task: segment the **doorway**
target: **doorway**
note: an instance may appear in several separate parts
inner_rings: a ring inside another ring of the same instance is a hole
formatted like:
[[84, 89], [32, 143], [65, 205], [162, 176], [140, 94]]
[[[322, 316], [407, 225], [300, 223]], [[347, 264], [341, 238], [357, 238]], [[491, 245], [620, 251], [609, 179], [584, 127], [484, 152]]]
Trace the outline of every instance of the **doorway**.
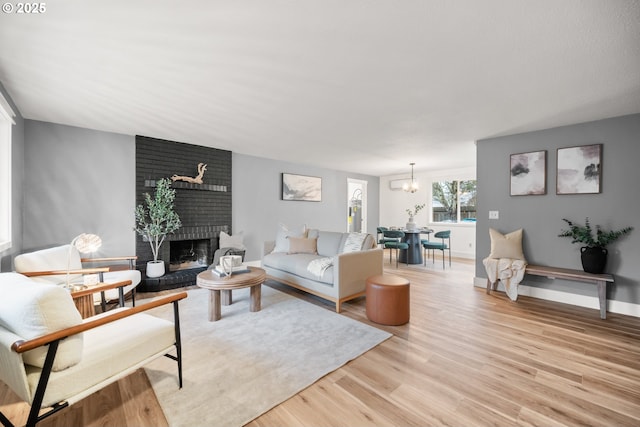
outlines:
[[367, 181], [347, 178], [348, 187], [347, 202], [348, 209], [347, 210], [347, 232], [366, 233], [367, 227], [367, 216], [366, 212], [367, 202]]

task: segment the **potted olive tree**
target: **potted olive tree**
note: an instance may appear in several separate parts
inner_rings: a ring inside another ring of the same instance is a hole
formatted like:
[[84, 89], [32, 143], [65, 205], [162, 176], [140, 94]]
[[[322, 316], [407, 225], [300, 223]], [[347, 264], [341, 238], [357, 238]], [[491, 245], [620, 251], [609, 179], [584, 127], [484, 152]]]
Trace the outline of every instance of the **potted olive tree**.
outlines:
[[167, 235], [181, 227], [181, 222], [179, 216], [174, 210], [175, 190], [171, 188], [171, 180], [167, 178], [163, 178], [156, 182], [155, 196], [153, 198], [148, 192], [144, 195], [145, 203], [137, 206], [135, 212], [136, 224], [135, 231], [146, 239], [150, 244], [154, 259], [147, 263], [146, 275], [149, 277], [159, 277], [165, 274], [164, 261], [158, 259], [159, 250]]
[[563, 219], [570, 227], [566, 230], [562, 230], [558, 237], [572, 237], [572, 243], [580, 243], [586, 245], [581, 248], [581, 259], [584, 271], [586, 272], [599, 274], [603, 273], [606, 264], [608, 251], [605, 247], [619, 238], [629, 233], [634, 227], [628, 227], [615, 231], [605, 231], [598, 225], [595, 226], [596, 232], [594, 237], [593, 230], [587, 217], [584, 225], [577, 224], [567, 219]]

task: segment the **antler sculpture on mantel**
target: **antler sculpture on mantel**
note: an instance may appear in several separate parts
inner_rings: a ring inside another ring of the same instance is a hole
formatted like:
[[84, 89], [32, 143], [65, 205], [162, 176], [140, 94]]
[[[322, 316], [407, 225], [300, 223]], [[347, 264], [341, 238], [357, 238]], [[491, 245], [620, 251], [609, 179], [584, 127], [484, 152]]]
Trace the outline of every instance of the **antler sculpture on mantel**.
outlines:
[[204, 174], [207, 169], [207, 165], [203, 163], [198, 163], [198, 174], [196, 177], [180, 176], [174, 174], [171, 178], [173, 182], [178, 181], [183, 181], [191, 183], [199, 184], [203, 184], [203, 179]]

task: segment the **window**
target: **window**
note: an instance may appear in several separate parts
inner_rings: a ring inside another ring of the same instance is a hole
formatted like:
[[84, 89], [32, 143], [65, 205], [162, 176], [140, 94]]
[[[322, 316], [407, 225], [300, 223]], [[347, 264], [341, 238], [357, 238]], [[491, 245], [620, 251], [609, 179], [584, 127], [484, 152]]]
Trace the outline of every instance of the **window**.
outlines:
[[463, 223], [474, 223], [476, 219], [476, 180], [447, 180], [432, 183], [432, 222]]
[[0, 251], [3, 251], [11, 247], [11, 212], [12, 208], [11, 197], [11, 145], [12, 141], [11, 134], [11, 128], [15, 123], [13, 119], [16, 115], [0, 92]]

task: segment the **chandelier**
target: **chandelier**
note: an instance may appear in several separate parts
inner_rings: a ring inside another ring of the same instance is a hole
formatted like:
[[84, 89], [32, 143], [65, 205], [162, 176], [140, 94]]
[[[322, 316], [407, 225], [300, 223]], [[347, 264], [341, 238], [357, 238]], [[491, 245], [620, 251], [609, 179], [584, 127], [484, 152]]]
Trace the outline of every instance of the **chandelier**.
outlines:
[[417, 181], [414, 178], [414, 167], [415, 163], [410, 163], [411, 167], [411, 180], [408, 184], [407, 182], [403, 184], [403, 190], [406, 192], [415, 193], [419, 188]]

